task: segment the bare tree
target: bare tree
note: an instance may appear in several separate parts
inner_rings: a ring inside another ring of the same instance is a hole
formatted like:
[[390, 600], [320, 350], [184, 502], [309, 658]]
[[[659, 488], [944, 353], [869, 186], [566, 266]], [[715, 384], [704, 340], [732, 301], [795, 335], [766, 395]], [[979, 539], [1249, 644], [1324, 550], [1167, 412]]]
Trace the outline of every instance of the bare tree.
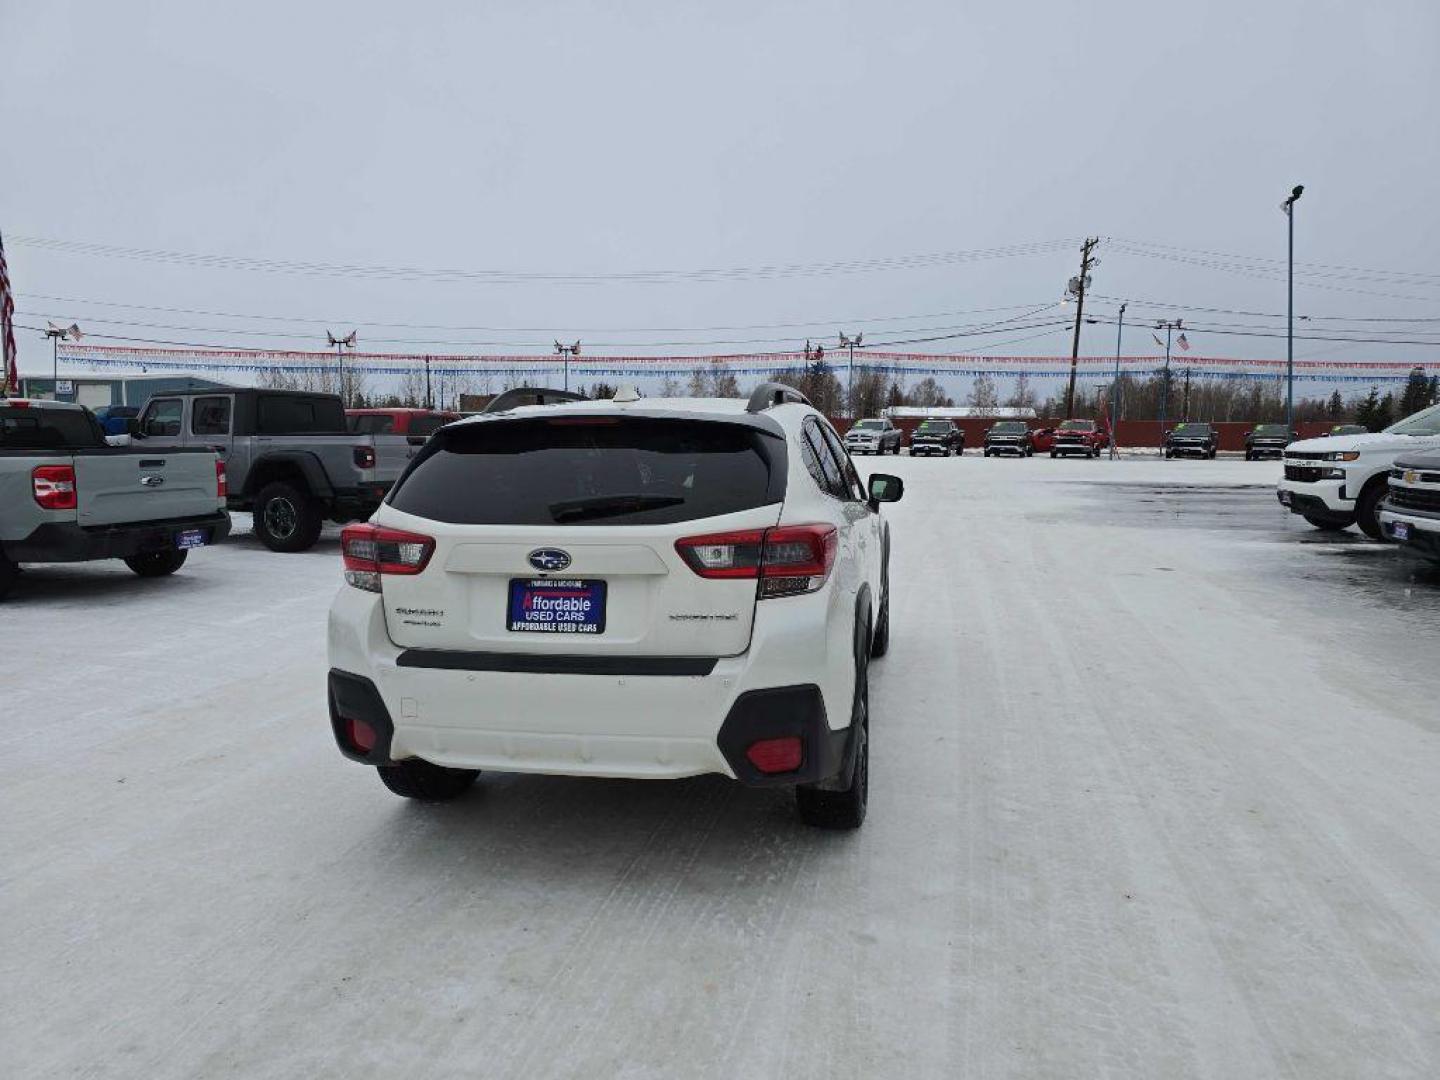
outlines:
[[1014, 389], [1005, 404], [1010, 407], [1017, 408], [1033, 408], [1036, 403], [1036, 395], [1030, 384], [1029, 374], [1022, 372], [1016, 379]]
[[993, 381], [988, 374], [982, 373], [975, 377], [970, 391], [966, 399], [969, 405], [979, 411], [992, 413], [998, 408], [999, 402], [998, 394]]

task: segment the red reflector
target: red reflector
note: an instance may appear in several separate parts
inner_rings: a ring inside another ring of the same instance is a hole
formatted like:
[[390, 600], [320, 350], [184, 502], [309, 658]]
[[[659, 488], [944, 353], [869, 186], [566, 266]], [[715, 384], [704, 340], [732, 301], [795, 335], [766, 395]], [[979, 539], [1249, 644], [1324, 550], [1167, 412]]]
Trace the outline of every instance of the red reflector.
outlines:
[[353, 748], [363, 753], [368, 753], [376, 746], [377, 736], [375, 730], [368, 724], [359, 720], [346, 718], [345, 722], [347, 738]]
[[768, 774], [777, 774], [798, 771], [803, 761], [803, 741], [797, 736], [780, 738], [761, 740], [751, 744], [746, 751], [746, 757], [758, 771]]
[[225, 462], [217, 458], [215, 467], [216, 473], [217, 497], [224, 500], [228, 495], [228, 483]]

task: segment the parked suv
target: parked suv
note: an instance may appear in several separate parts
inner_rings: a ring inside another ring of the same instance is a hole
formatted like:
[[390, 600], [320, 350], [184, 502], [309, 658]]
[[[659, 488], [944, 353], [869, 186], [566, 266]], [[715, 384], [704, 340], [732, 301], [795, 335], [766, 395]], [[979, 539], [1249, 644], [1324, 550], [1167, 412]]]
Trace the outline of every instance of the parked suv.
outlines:
[[889, 452], [897, 455], [901, 452], [902, 438], [902, 431], [889, 419], [862, 419], [850, 428], [845, 437], [845, 447], [849, 452], [858, 454], [885, 453]]
[[1337, 531], [1358, 523], [1362, 531], [1374, 539], [1384, 539], [1378, 514], [1380, 504], [1387, 492], [1389, 474], [1398, 455], [1409, 455], [1440, 448], [1440, 404], [1420, 411], [1378, 433], [1319, 438], [1292, 443], [1285, 451], [1283, 476], [1276, 491], [1280, 502], [1317, 528]]
[[1298, 434], [1283, 424], [1261, 424], [1245, 434], [1245, 457], [1247, 461], [1258, 460], [1268, 457], [1283, 458], [1284, 448], [1298, 438]]
[[345, 581], [329, 613], [329, 713], [341, 753], [376, 768], [385, 785], [401, 796], [438, 801], [462, 795], [481, 770], [656, 779], [718, 773], [746, 784], [795, 788], [801, 818], [815, 826], [857, 828], [866, 811], [869, 731], [868, 664], [888, 649], [890, 528], [879, 509], [904, 491], [899, 478], [875, 473], [864, 486], [833, 427], [794, 390], [764, 383], [749, 401], [654, 399], [623, 393], [612, 401], [529, 407], [451, 424], [434, 435], [370, 521], [341, 533]]
[[229, 473], [230, 509], [253, 512], [255, 535], [274, 552], [299, 552], [313, 547], [326, 518], [340, 523], [368, 517], [409, 461], [405, 453], [386, 455], [377, 450], [376, 436], [349, 432], [341, 399], [337, 395], [275, 390], [233, 388], [153, 397], [130, 429], [139, 446], [153, 449], [188, 446], [212, 448], [222, 454]]
[[1378, 516], [1385, 536], [1401, 544], [1414, 553], [1440, 566], [1440, 451], [1421, 454], [1401, 455], [1389, 475], [1387, 496], [1381, 504]]
[[1164, 458], [1173, 458], [1187, 455], [1210, 459], [1214, 459], [1218, 453], [1219, 437], [1218, 431], [1212, 424], [1201, 422], [1186, 422], [1178, 424], [1165, 434], [1162, 452]]
[[984, 440], [984, 457], [1013, 454], [1019, 457], [1028, 457], [1033, 456], [1035, 449], [1032, 433], [1028, 425], [1019, 421], [998, 421], [987, 430]]
[[224, 540], [231, 523], [225, 509], [225, 467], [214, 452], [199, 449], [159, 452], [111, 448], [98, 421], [79, 404], [0, 398], [0, 597], [15, 583], [21, 563], [52, 563], [120, 559], [138, 576], [149, 578], [172, 574], [183, 565], [190, 550]]
[[910, 449], [911, 456], [927, 456], [933, 454], [940, 454], [946, 457], [956, 454], [964, 454], [965, 431], [949, 419], [929, 419], [920, 423], [912, 435]]

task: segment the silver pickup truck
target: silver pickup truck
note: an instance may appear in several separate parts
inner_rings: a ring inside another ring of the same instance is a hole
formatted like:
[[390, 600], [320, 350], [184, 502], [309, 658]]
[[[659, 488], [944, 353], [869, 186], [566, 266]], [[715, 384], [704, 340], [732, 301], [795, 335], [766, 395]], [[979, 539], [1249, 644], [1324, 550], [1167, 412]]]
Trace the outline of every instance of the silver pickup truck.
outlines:
[[216, 453], [206, 450], [117, 448], [110, 445], [95, 418], [78, 404], [0, 398], [0, 597], [14, 585], [21, 563], [72, 562], [120, 558], [142, 578], [169, 575], [184, 565], [189, 549], [218, 542], [228, 535], [231, 525], [225, 509], [225, 470]]
[[408, 462], [408, 454], [378, 453], [376, 436], [349, 432], [341, 398], [332, 394], [245, 388], [155, 396], [128, 428], [134, 445], [146, 448], [205, 447], [221, 453], [229, 473], [229, 509], [253, 513], [255, 534], [271, 551], [302, 552], [315, 544], [325, 519], [340, 522], [365, 519], [377, 508]]

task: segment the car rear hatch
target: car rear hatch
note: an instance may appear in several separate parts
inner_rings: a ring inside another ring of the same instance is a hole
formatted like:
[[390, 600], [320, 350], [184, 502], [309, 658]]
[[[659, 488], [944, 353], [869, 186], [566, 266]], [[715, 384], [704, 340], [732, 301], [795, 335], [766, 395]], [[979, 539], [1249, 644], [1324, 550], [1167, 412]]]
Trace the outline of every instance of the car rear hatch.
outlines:
[[702, 578], [679, 554], [680, 540], [767, 529], [778, 524], [784, 491], [784, 439], [761, 424], [618, 414], [610, 412], [488, 419], [459, 425], [437, 435], [373, 522], [434, 542], [420, 573], [383, 576], [384, 607], [389, 635], [398, 646], [417, 649], [550, 655], [718, 657], [742, 654], [749, 646], [756, 600], [755, 578]]
[[215, 514], [219, 506], [215, 454], [208, 452], [136, 451], [116, 450], [77, 452], [74, 458], [78, 496], [77, 524], [88, 527], [196, 517]]

